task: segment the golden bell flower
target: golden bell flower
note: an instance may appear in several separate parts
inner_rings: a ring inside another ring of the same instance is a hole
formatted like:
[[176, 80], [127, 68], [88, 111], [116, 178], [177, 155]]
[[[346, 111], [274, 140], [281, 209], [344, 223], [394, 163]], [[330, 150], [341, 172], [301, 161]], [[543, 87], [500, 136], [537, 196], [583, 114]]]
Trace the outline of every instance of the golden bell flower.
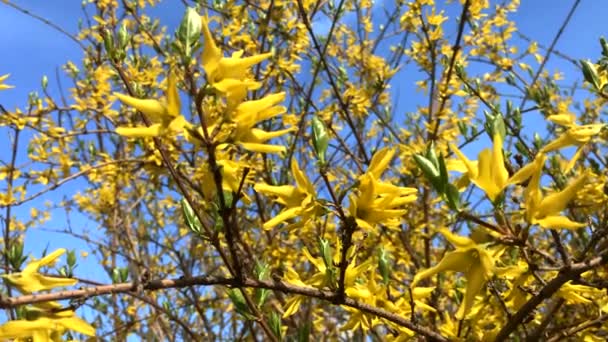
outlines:
[[[326, 265], [322, 258], [313, 257], [306, 247], [302, 249], [305, 257], [317, 271], [305, 282], [303, 282], [297, 272], [291, 268], [286, 268], [284, 279], [287, 282], [297, 286], [311, 286], [317, 288], [323, 288], [329, 286], [335, 286], [331, 283], [337, 279], [331, 279]], [[371, 258], [358, 265], [356, 263], [356, 249], [352, 247], [347, 252], [347, 259], [352, 260], [348, 265], [346, 269], [344, 282], [346, 295], [350, 295], [357, 294], [361, 296], [363, 292], [358, 292], [362, 288], [356, 284], [358, 278], [372, 266], [373, 261]], [[289, 298], [286, 302], [283, 317], [287, 317], [296, 313], [306, 296], [296, 295]], [[333, 264], [339, 264], [341, 257], [341, 243], [338, 239], [332, 258]]]
[[286, 150], [286, 146], [265, 144], [266, 141], [283, 135], [294, 130], [291, 128], [269, 132], [253, 127], [261, 122], [272, 118], [285, 112], [286, 108], [277, 104], [284, 100], [285, 93], [270, 94], [262, 99], [243, 102], [239, 104], [231, 115], [230, 119], [234, 124], [233, 140], [245, 149], [253, 152], [268, 153], [280, 153]]
[[548, 119], [553, 122], [560, 125], [564, 126], [568, 129], [564, 132], [556, 139], [545, 146], [539, 151], [542, 153], [546, 153], [570, 146], [577, 146], [577, 149], [575, 153], [568, 163], [564, 171], [568, 172], [572, 169], [582, 153], [584, 146], [595, 136], [599, 135], [605, 126], [604, 124], [576, 125], [574, 115], [567, 113], [564, 114], [558, 114], [549, 116]]
[[123, 104], [132, 107], [141, 112], [155, 124], [145, 127], [117, 127], [116, 132], [120, 135], [131, 137], [155, 137], [167, 134], [174, 134], [182, 132], [184, 128], [190, 125], [184, 117], [180, 114], [181, 108], [181, 104], [177, 87], [177, 81], [174, 73], [170, 72], [167, 79], [166, 98], [160, 100], [152, 99], [139, 99], [126, 95], [118, 93], [113, 93]]
[[[55, 302], [50, 302], [57, 305], [50, 305], [57, 311], [49, 312], [36, 308], [28, 310], [28, 315], [35, 317], [32, 319], [22, 319], [9, 321], [0, 326], [0, 340], [13, 339], [30, 339], [34, 342], [62, 341], [61, 336], [67, 331], [74, 331], [89, 336], [95, 336], [95, 328], [85, 321], [75, 315], [74, 310], [63, 310], [59, 304]], [[55, 307], [58, 306], [59, 310]]]
[[67, 251], [63, 248], [61, 248], [40, 259], [31, 262], [20, 272], [2, 275], [9, 283], [21, 292], [25, 294], [29, 294], [33, 292], [44, 290], [48, 290], [56, 287], [71, 286], [77, 283], [77, 279], [44, 276], [37, 271], [42, 267], [53, 264], [56, 260]]
[[350, 201], [349, 210], [350, 215], [355, 218], [358, 225], [367, 230], [373, 230], [375, 224], [385, 224], [390, 227], [395, 220], [404, 215], [407, 211], [401, 207], [416, 200], [417, 188], [401, 187], [385, 182], [378, 180], [388, 167], [396, 151], [395, 149], [385, 148], [376, 152], [373, 156], [367, 171], [359, 177], [359, 184], [357, 194], [349, 194]]
[[264, 229], [271, 229], [281, 223], [299, 216], [303, 223], [309, 220], [312, 216], [319, 208], [316, 202], [316, 192], [312, 183], [305, 174], [299, 167], [298, 163], [294, 157], [291, 164], [291, 171], [296, 182], [296, 186], [288, 185], [274, 186], [262, 183], [254, 184], [255, 191], [262, 193], [266, 195], [275, 197], [274, 201], [286, 207], [277, 215], [263, 224]]
[[[219, 167], [222, 180], [222, 190], [236, 194], [241, 187], [241, 183], [246, 184], [250, 182], [253, 175], [253, 171], [250, 171], [243, 181], [244, 169], [249, 168], [251, 169], [251, 165], [248, 162], [231, 160], [227, 152], [220, 150], [216, 150], [216, 158], [217, 166]], [[204, 199], [210, 201], [216, 198], [217, 192], [214, 176], [210, 169], [209, 165], [206, 164], [197, 171], [199, 171], [198, 176], [203, 184], [211, 184], [202, 188]], [[241, 192], [242, 200], [246, 203], [250, 203], [250, 198], [245, 192]]]
[[206, 74], [209, 83], [220, 92], [225, 93], [229, 100], [229, 108], [231, 103], [235, 104], [244, 99], [248, 90], [254, 90], [259, 88], [261, 84], [247, 78], [249, 68], [257, 64], [270, 57], [273, 54], [269, 53], [242, 58], [243, 50], [234, 52], [231, 57], [224, 57], [222, 52], [217, 46], [209, 29], [207, 17], [201, 16], [204, 43], [202, 57], [202, 64]]
[[539, 225], [544, 228], [553, 229], [565, 228], [566, 229], [573, 229], [585, 227], [586, 223], [581, 223], [570, 220], [568, 217], [560, 215], [565, 209], [569, 202], [575, 197], [577, 193], [585, 184], [587, 174], [582, 174], [569, 184], [561, 191], [550, 194], [543, 198], [540, 187], [540, 180], [542, 175], [542, 171], [546, 158], [544, 154], [540, 153], [533, 162], [527, 165], [514, 174], [509, 180], [508, 184], [513, 184], [522, 182], [529, 178], [530, 180], [524, 194], [524, 200], [526, 207], [526, 220], [530, 223]]
[[10, 75], [11, 74], [6, 74], [1, 76], [0, 77], [0, 90], [11, 89], [9, 88], [14, 88], [14, 86], [8, 85], [3, 83]]
[[561, 286], [556, 295], [564, 299], [567, 304], [588, 304], [593, 302], [594, 297], [601, 296], [602, 291], [592, 287], [578, 284], [574, 284], [570, 281]]
[[[502, 147], [503, 143], [502, 138], [499, 134], [494, 134], [493, 145], [492, 150], [488, 149], [482, 150], [478, 156], [478, 162], [471, 161], [454, 145], [450, 145], [450, 147], [464, 164], [467, 170], [468, 177], [475, 185], [483, 190], [493, 202], [497, 198], [508, 184], [507, 180], [509, 177], [508, 172], [505, 167]], [[454, 170], [459, 171], [457, 165], [454, 165]]]
[[445, 271], [462, 272], [467, 280], [467, 285], [465, 295], [461, 306], [456, 314], [457, 319], [464, 319], [468, 314], [474, 303], [475, 298], [482, 290], [485, 284], [495, 274], [495, 260], [493, 255], [490, 250], [469, 238], [458, 236], [452, 233], [447, 228], [443, 228], [438, 231], [457, 249], [450, 252], [446, 253], [442, 260], [435, 266], [417, 273], [412, 281], [411, 288], [415, 288], [421, 280]]

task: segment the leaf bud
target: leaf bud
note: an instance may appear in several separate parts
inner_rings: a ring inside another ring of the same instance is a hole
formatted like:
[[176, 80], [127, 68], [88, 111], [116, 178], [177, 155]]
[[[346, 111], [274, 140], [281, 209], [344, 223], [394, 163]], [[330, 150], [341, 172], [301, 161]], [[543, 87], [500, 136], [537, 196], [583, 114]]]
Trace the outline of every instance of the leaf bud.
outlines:
[[326, 164], [326, 152], [328, 147], [329, 141], [329, 136], [327, 132], [327, 128], [323, 122], [319, 117], [315, 115], [312, 119], [312, 128], [313, 146], [321, 164]]

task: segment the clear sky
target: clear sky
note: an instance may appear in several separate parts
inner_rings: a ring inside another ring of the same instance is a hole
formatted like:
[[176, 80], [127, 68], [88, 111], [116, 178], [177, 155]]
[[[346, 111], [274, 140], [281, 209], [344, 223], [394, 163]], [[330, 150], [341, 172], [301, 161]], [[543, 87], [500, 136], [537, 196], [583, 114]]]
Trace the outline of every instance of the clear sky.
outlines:
[[[78, 63], [82, 56], [79, 46], [69, 38], [45, 24], [12, 8], [0, 1], [0, 75], [7, 73], [12, 74], [7, 83], [16, 86], [13, 90], [0, 92], [0, 103], [9, 110], [26, 103], [29, 91], [40, 90], [40, 82], [42, 75], [48, 75], [50, 82], [49, 89], [55, 89], [56, 72], [61, 73], [60, 68], [68, 59]], [[608, 0], [584, 0], [580, 5], [558, 43], [556, 49], [575, 59], [589, 58], [595, 59], [599, 56], [600, 50], [598, 39], [601, 35], [608, 35], [605, 16], [608, 12]], [[520, 11], [515, 16], [520, 31], [545, 47], [550, 44], [574, 2], [570, 0], [522, 0]], [[13, 2], [47, 19], [73, 34], [78, 31], [78, 18], [82, 17], [81, 0], [26, 1], [22, 0]], [[51, 249], [62, 247], [81, 249], [82, 243], [68, 237], [39, 230], [32, 230], [26, 238], [26, 252], [34, 251], [37, 256], [48, 243]], [[161, 24], [169, 26], [169, 32], [173, 32], [182, 15], [184, 8], [181, 1], [165, 1], [150, 14], [161, 19]], [[55, 200], [74, 193], [78, 183], [66, 186], [46, 195], [40, 200], [29, 202], [14, 212], [18, 215], [28, 215], [31, 206], [39, 206], [46, 200]], [[564, 86], [573, 80], [582, 78], [579, 72], [561, 58], [553, 56], [547, 66], [547, 70], [554, 71], [561, 70], [565, 72]], [[81, 276], [100, 279], [95, 267], [82, 267], [77, 271]], [[58, 213], [48, 224], [44, 228], [59, 229], [65, 223], [62, 215]], [[78, 219], [71, 224], [94, 228], [95, 224], [82, 219]], [[0, 137], [0, 143], [8, 147], [6, 137]], [[0, 188], [7, 186], [0, 181]], [[1, 153], [9, 153], [2, 149]], [[64, 83], [64, 88], [70, 87]]]

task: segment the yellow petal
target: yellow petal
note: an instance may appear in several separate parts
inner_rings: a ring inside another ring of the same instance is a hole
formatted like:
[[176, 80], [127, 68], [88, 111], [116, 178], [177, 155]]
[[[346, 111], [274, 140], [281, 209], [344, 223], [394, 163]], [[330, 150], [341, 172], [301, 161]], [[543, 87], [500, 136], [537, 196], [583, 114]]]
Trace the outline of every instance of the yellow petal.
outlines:
[[300, 189], [306, 193], [314, 195], [315, 194], [315, 190], [313, 185], [309, 179], [306, 175], [300, 168], [296, 158], [293, 158], [291, 164], [291, 171], [292, 175], [295, 179], [297, 188]]
[[235, 117], [239, 118], [251, 115], [255, 116], [255, 122], [257, 122], [257, 113], [261, 112], [272, 107], [276, 104], [284, 100], [285, 96], [284, 92], [273, 94], [263, 97], [262, 99], [247, 101], [242, 103], [236, 108], [236, 112]]
[[242, 142], [238, 144], [241, 146], [245, 149], [252, 152], [265, 153], [281, 153], [286, 151], [286, 147], [281, 145], [257, 144], [259, 143], [248, 143]]
[[222, 57], [222, 53], [215, 43], [213, 38], [209, 29], [208, 22], [206, 16], [201, 16], [201, 25], [204, 41], [202, 56], [202, 64], [208, 77], [211, 84], [217, 80], [211, 79], [214, 77], [217, 70], [219, 66], [219, 63]]
[[298, 295], [290, 297], [285, 303], [284, 306], [285, 306], [284, 313], [282, 317], [286, 318], [296, 313], [298, 310], [304, 297], [299, 295]]
[[545, 163], [546, 157], [544, 153], [539, 153], [532, 162], [526, 165], [519, 170], [508, 180], [507, 184], [517, 184], [523, 182], [532, 176], [536, 172], [540, 172]]
[[139, 99], [129, 96], [118, 93], [113, 93], [122, 103], [126, 105], [134, 108], [138, 110], [146, 115], [152, 120], [157, 122], [163, 120], [167, 115], [165, 106], [160, 101], [152, 99]]
[[417, 287], [412, 289], [412, 298], [415, 299], [421, 299], [429, 297], [435, 289], [437, 287]]
[[571, 113], [563, 113], [561, 114], [551, 115], [547, 117], [547, 119], [559, 125], [568, 127], [576, 124], [575, 121], [576, 117]]
[[382, 175], [382, 174], [386, 169], [389, 165], [396, 151], [394, 148], [385, 147], [385, 148], [375, 152], [370, 162], [367, 172], [373, 174], [378, 180]]
[[465, 318], [474, 304], [475, 298], [479, 293], [485, 284], [486, 280], [485, 276], [485, 272], [483, 268], [480, 264], [473, 264], [470, 268], [466, 273], [466, 277], [467, 281], [466, 291], [463, 302], [455, 316], [457, 319], [461, 320]]
[[244, 58], [240, 58], [240, 55], [233, 55], [233, 57], [227, 58], [222, 58], [220, 61], [220, 70], [222, 79], [227, 78], [234, 78], [241, 79], [246, 76], [247, 70], [252, 66], [259, 63], [273, 55], [269, 52], [264, 54], [256, 55]]
[[463, 173], [467, 173], [468, 169], [466, 165], [462, 160], [458, 159], [448, 159], [446, 162], [446, 169], [449, 171], [453, 171]]
[[464, 164], [465, 165], [467, 170], [468, 170], [469, 178], [473, 179], [477, 178], [478, 174], [478, 166], [476, 165], [472, 162], [454, 145], [450, 144], [450, 147], [453, 152], [457, 155]]
[[360, 218], [370, 223], [380, 223], [388, 219], [398, 218], [404, 216], [408, 211], [404, 209], [375, 209], [373, 210], [369, 210], [365, 215]]
[[564, 210], [568, 203], [573, 199], [576, 194], [584, 185], [586, 178], [586, 174], [583, 174], [573, 181], [562, 191], [546, 196], [540, 203], [537, 209], [537, 213], [536, 217], [540, 218], [557, 214]]
[[308, 261], [315, 266], [315, 268], [322, 273], [325, 273], [327, 269], [325, 264], [324, 261], [320, 258], [316, 258], [311, 255], [307, 248], [303, 248], [302, 252]]
[[266, 195], [272, 195], [280, 197], [285, 199], [293, 197], [297, 193], [295, 187], [290, 185], [274, 186], [262, 183], [254, 184], [254, 188], [256, 192], [260, 192]]
[[492, 162], [492, 154], [489, 149], [485, 149], [480, 152], [478, 159], [479, 166], [478, 168], [479, 172], [478, 173], [477, 178], [472, 178], [471, 181], [484, 191], [493, 202], [500, 192], [500, 190], [494, 182], [493, 173], [492, 169], [496, 167]]
[[10, 76], [10, 74], [6, 74], [2, 76], [0, 76], [0, 90], [11, 89], [9, 88], [14, 88], [14, 86], [7, 85], [2, 83], [4, 81]]
[[213, 87], [219, 91], [225, 93], [236, 91], [239, 91], [240, 89], [251, 90], [255, 90], [261, 87], [262, 83], [250, 80], [242, 80], [231, 78], [227, 79], [224, 79], [220, 81], [213, 84]]
[[598, 135], [605, 126], [605, 124], [590, 124], [586, 125], [574, 127], [569, 130], [568, 133], [571, 137], [579, 143], [584, 143], [589, 141], [593, 136]]
[[166, 110], [168, 115], [175, 117], [180, 116], [181, 107], [181, 103], [177, 86], [177, 82], [175, 73], [170, 70], [167, 82], [167, 91], [166, 89], [167, 103]]
[[569, 146], [577, 144], [577, 141], [572, 138], [571, 135], [566, 132], [567, 133], [564, 133], [559, 137], [545, 146], [540, 150], [541, 153], [545, 153], [563, 148]]
[[420, 280], [430, 277], [440, 272], [449, 271], [464, 272], [470, 268], [475, 261], [473, 254], [473, 250], [457, 250], [446, 253], [442, 260], [434, 267], [424, 270], [416, 274], [412, 282], [411, 287], [415, 287]]
[[279, 213], [278, 215], [269, 220], [263, 224], [263, 228], [266, 230], [272, 229], [272, 228], [285, 221], [296, 217], [298, 216], [301, 210], [301, 207], [294, 207], [292, 208], [288, 208]]
[[494, 138], [493, 147], [493, 153], [492, 157], [493, 165], [492, 169], [493, 181], [499, 190], [500, 193], [507, 184], [507, 180], [509, 177], [507, 169], [506, 170], [503, 154], [503, 142], [500, 134], [495, 134]]
[[549, 229], [575, 229], [582, 228], [588, 225], [585, 223], [581, 223], [570, 220], [568, 217], [562, 216], [548, 216], [541, 219], [537, 219], [533, 220], [533, 223], [539, 224], [541, 227]]
[[437, 312], [437, 310], [431, 306], [423, 302], [418, 300], [414, 300], [414, 301], [416, 308], [418, 308], [423, 311]]
[[369, 232], [374, 230], [374, 226], [362, 219], [358, 218], [356, 218], [356, 222], [358, 226], [364, 230]]
[[75, 331], [88, 336], [95, 336], [95, 328], [85, 321], [78, 317], [72, 316], [73, 317], [59, 319], [57, 322], [69, 330]]
[[[364, 211], [373, 206], [374, 201], [377, 196], [376, 188], [375, 187], [377, 183], [376, 179], [374, 177], [373, 173], [366, 173], [360, 177], [360, 181], [359, 188], [360, 196], [356, 197], [357, 205], [360, 210], [363, 209]], [[359, 216], [359, 214], [356, 215]]]
[[291, 128], [275, 131], [268, 132], [261, 129], [252, 128], [249, 133], [244, 140], [252, 142], [261, 143], [265, 142], [273, 138], [279, 137], [294, 130]]
[[438, 231], [453, 245], [458, 248], [467, 248], [471, 247], [475, 245], [474, 241], [467, 237], [459, 236], [452, 233], [449, 229], [445, 228], [440, 228]]
[[288, 282], [297, 286], [306, 286], [306, 284], [305, 283], [301, 281], [301, 279], [297, 273], [296, 271], [291, 268], [286, 268], [285, 273], [283, 279], [287, 282]]
[[116, 133], [120, 135], [133, 138], [140, 137], [155, 137], [161, 135], [161, 130], [162, 126], [159, 124], [154, 124], [148, 127], [116, 127]]
[[0, 339], [3, 340], [21, 338], [26, 338], [31, 336], [36, 330], [41, 331], [39, 330], [45, 331], [52, 328], [53, 326], [52, 322], [46, 318], [42, 318], [35, 320], [31, 321], [25, 320], [15, 320], [9, 321], [0, 326]]
[[575, 166], [576, 162], [580, 157], [581, 156], [584, 149], [584, 145], [581, 145], [576, 151], [566, 166], [564, 170], [565, 173], [567, 173]]
[[66, 248], [60, 248], [45, 256], [37, 261], [32, 262], [22, 271], [26, 272], [39, 269], [41, 267], [46, 266], [53, 265], [58, 258], [66, 252]]

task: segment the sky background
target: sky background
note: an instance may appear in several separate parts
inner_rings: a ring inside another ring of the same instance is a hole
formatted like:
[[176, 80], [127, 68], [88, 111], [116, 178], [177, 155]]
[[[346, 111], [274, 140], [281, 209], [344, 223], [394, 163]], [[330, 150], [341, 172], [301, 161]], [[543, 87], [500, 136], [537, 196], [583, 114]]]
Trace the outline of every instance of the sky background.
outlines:
[[[29, 91], [40, 90], [40, 82], [43, 75], [49, 76], [49, 89], [56, 89], [55, 76], [66, 61], [70, 60], [78, 64], [82, 56], [79, 46], [69, 38], [45, 24], [12, 8], [0, 1], [0, 75], [11, 73], [8, 83], [16, 88], [0, 92], [0, 103], [9, 111], [26, 103]], [[602, 35], [608, 35], [605, 16], [608, 11], [608, 0], [583, 0], [556, 46], [557, 50], [577, 60], [585, 58], [596, 59], [600, 53], [598, 38]], [[519, 31], [543, 45], [548, 47], [573, 4], [573, 0], [523, 0], [519, 10], [513, 17], [518, 25]], [[82, 17], [81, 0], [56, 0], [50, 1], [30, 0], [26, 1], [11, 1], [28, 10], [47, 19], [74, 35], [78, 29], [78, 18]], [[78, 251], [89, 249], [80, 240], [42, 230], [32, 230], [26, 237], [26, 252], [38, 257], [47, 244], [50, 250], [61, 247], [74, 248]], [[172, 0], [163, 2], [149, 14], [157, 18], [173, 32], [184, 12], [184, 7], [181, 1]], [[30, 208], [41, 206], [44, 201], [61, 199], [65, 195], [71, 196], [77, 189], [77, 182], [73, 182], [22, 206], [14, 210], [14, 214], [29, 217]], [[581, 78], [580, 72], [563, 59], [552, 56], [546, 68], [551, 72], [559, 70], [564, 72], [564, 85], [571, 85], [573, 80]], [[98, 262], [89, 256], [88, 260], [81, 260], [77, 275], [98, 280], [107, 280], [104, 271], [95, 266]], [[42, 228], [62, 229], [66, 219], [61, 212], [55, 212], [52, 220]], [[72, 217], [72, 226], [92, 228], [96, 225], [77, 215]], [[7, 138], [0, 136], [0, 142], [4, 147], [0, 152], [9, 154]], [[315, 30], [324, 31], [326, 24], [317, 21]], [[400, 90], [415, 89], [412, 84], [404, 85]], [[421, 93], [417, 93], [421, 98], [420, 103], [426, 102]], [[7, 187], [0, 180], [0, 189]], [[413, 111], [414, 107], [402, 109]], [[65, 90], [70, 84], [64, 84]], [[9, 159], [3, 155], [1, 159]]]

